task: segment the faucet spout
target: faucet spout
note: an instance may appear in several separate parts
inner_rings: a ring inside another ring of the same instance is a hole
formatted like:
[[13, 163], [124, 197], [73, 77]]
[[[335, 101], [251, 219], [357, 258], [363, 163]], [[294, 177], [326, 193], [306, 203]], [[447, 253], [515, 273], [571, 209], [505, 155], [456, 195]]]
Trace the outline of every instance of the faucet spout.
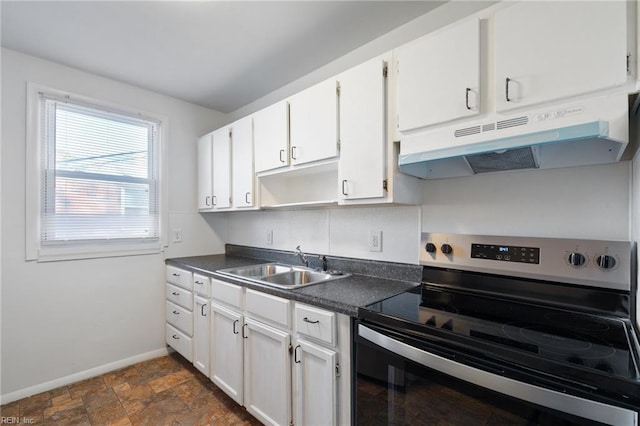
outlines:
[[299, 244], [296, 248], [296, 253], [305, 267], [307, 267], [309, 266], [309, 262], [305, 254], [306, 253], [303, 253], [300, 247], [300, 245]]

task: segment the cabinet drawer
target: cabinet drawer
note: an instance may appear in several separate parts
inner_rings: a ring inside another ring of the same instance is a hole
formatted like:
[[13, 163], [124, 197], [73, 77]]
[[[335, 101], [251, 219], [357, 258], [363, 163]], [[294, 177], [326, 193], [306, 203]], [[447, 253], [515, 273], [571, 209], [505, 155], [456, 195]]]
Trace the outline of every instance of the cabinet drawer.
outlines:
[[190, 362], [192, 362], [192, 339], [180, 331], [169, 324], [166, 324], [166, 343], [173, 348], [185, 358]]
[[211, 295], [213, 299], [242, 310], [242, 287], [214, 279], [212, 279], [211, 282], [212, 288]]
[[337, 340], [336, 331], [336, 313], [302, 304], [295, 304], [295, 318], [294, 323], [296, 332], [302, 335], [308, 336], [329, 344], [335, 346]]
[[207, 297], [209, 297], [210, 293], [211, 281], [209, 277], [201, 274], [193, 273], [193, 289], [194, 293]]
[[187, 290], [170, 284], [166, 284], [166, 299], [189, 310], [193, 310], [193, 296], [191, 292]]
[[192, 312], [185, 309], [171, 302], [167, 301], [166, 304], [166, 318], [167, 322], [168, 322], [188, 335], [191, 336], [193, 335], [193, 316]]
[[285, 326], [287, 328], [291, 328], [290, 313], [290, 301], [279, 297], [247, 289], [246, 292], [246, 298], [245, 300], [247, 313], [256, 315], [279, 325]]
[[168, 265], [166, 267], [166, 278], [167, 282], [171, 283], [184, 288], [191, 290], [193, 289], [192, 274], [191, 272], [172, 266]]

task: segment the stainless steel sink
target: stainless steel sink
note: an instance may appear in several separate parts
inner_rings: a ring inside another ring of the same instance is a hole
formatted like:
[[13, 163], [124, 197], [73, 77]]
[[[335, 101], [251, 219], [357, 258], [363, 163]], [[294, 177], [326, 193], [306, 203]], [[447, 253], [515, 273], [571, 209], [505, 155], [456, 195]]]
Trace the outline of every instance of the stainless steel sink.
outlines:
[[267, 264], [261, 264], [223, 270], [219, 271], [232, 275], [250, 278], [260, 278], [285, 272], [291, 271], [291, 266], [274, 263], [269, 263]]
[[292, 289], [300, 287], [329, 281], [349, 276], [349, 274], [337, 273], [329, 273], [316, 270], [310, 268], [287, 265], [275, 263], [268, 263], [236, 268], [232, 268], [218, 271], [219, 273], [237, 278], [243, 279], [270, 286], [288, 289]]

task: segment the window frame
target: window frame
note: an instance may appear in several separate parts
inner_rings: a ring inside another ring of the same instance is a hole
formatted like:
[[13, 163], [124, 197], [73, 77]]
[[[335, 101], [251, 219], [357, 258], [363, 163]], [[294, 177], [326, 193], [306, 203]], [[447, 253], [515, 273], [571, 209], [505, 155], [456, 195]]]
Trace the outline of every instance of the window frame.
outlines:
[[[167, 186], [165, 177], [166, 165], [166, 136], [168, 132], [168, 119], [163, 116], [85, 96], [47, 87], [31, 82], [27, 82], [26, 159], [26, 225], [26, 260], [41, 262], [139, 255], [159, 253], [167, 246]], [[158, 140], [157, 151], [153, 154], [158, 155], [158, 193], [159, 237], [157, 241], [125, 240], [118, 241], [92, 240], [72, 241], [56, 243], [43, 243], [41, 239], [41, 216], [44, 166], [42, 168], [42, 145], [41, 141], [42, 127], [40, 101], [40, 94], [59, 99], [67, 99], [71, 102], [113, 112], [142, 118], [157, 122], [157, 136]]]

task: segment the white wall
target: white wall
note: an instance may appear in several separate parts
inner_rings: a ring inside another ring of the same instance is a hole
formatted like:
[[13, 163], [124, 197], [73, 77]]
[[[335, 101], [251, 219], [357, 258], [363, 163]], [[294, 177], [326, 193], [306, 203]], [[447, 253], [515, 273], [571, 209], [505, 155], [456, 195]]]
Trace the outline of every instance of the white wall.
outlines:
[[[292, 251], [299, 245], [304, 252], [308, 253], [409, 263], [418, 263], [418, 253], [420, 218], [420, 206], [403, 206], [401, 207], [348, 207], [278, 211], [263, 211], [228, 213], [228, 242], [234, 244]], [[368, 246], [369, 231], [382, 231], [382, 252], [370, 252]], [[273, 231], [273, 245], [266, 244], [268, 231]]]
[[1, 393], [4, 402], [77, 380], [83, 376], [157, 354], [164, 350], [164, 254], [47, 263], [25, 262], [25, 228], [32, 225], [25, 223], [25, 98], [27, 81], [169, 117], [168, 145], [169, 226], [183, 229], [183, 243], [169, 245], [166, 255], [170, 257], [222, 252], [225, 236], [213, 231], [224, 232], [224, 217], [205, 219], [197, 213], [196, 194], [196, 137], [221, 125], [227, 119], [224, 115], [198, 106], [12, 51], [2, 49], [2, 210], [1, 369]]

